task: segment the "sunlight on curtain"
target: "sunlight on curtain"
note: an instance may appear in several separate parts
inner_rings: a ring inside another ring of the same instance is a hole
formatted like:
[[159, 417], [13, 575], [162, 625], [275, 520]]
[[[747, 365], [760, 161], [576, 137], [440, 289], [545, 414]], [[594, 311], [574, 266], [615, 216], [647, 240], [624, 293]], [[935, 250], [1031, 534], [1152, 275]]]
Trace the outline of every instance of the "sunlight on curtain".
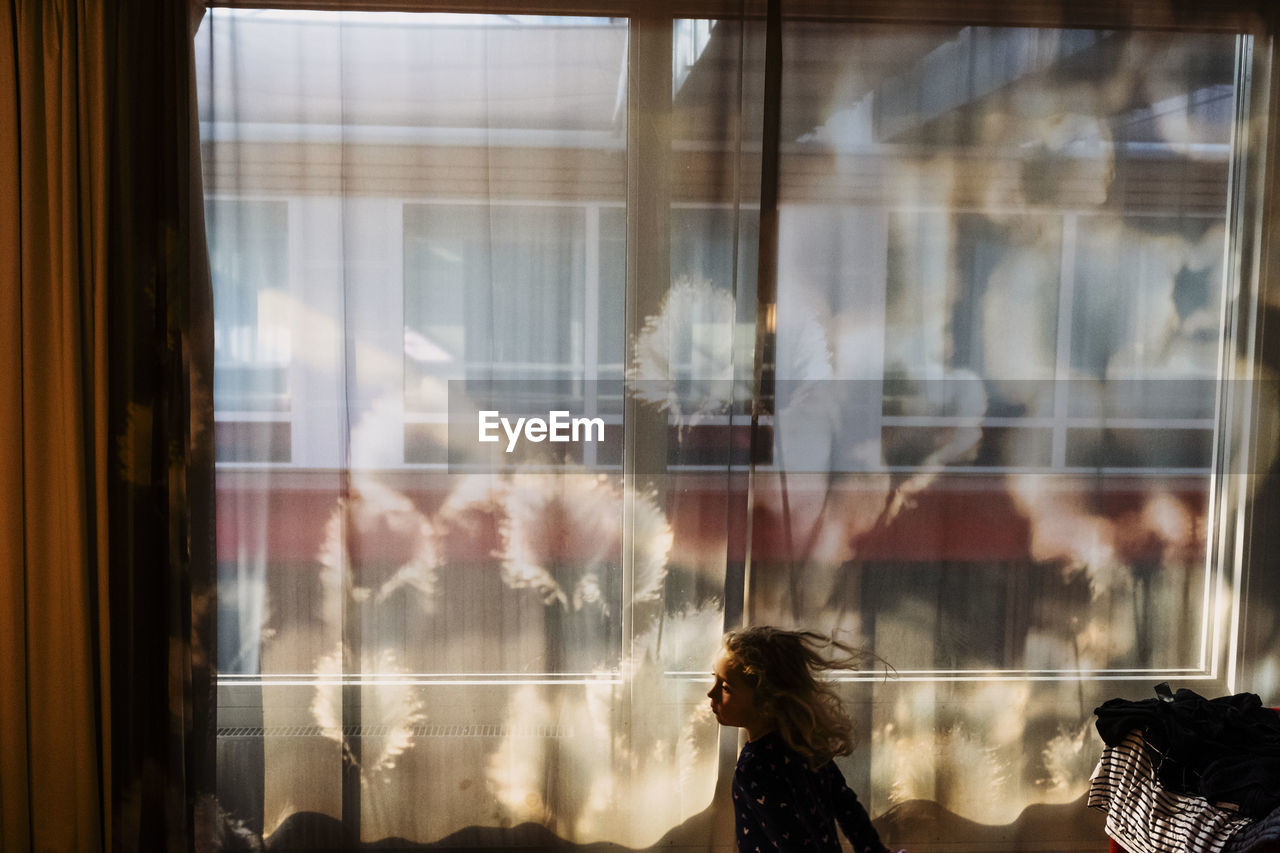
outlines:
[[[347, 837], [436, 840], [469, 827], [506, 827], [532, 822], [565, 839], [647, 845], [709, 805], [717, 774], [719, 732], [704, 703], [702, 681], [724, 626], [725, 468], [642, 480], [622, 476], [627, 277], [628, 21], [520, 16], [214, 12], [197, 37], [211, 263], [217, 289], [215, 328], [219, 515], [219, 799], [245, 832], [297, 839], [340, 823]], [[450, 413], [467, 412], [470, 437], [485, 406], [507, 415], [564, 410], [601, 423], [602, 439], [480, 459], [451, 438]], [[690, 241], [690, 275], [712, 276], [731, 313], [712, 313], [652, 346], [662, 356], [733, 322], [733, 210], [716, 197], [679, 214], [715, 239]], [[690, 477], [713, 484], [691, 507], [681, 504]]]
[[1212, 540], [1215, 446], [1228, 328], [1226, 227], [1241, 41], [1230, 35], [982, 28], [912, 28], [794, 23], [785, 28], [786, 55], [832, 57], [819, 75], [831, 84], [817, 97], [800, 72], [783, 81], [781, 211], [778, 290], [776, 474], [762, 479], [755, 500], [785, 518], [785, 544], [753, 562], [751, 621], [841, 624], [898, 668], [899, 682], [849, 688], [870, 734], [870, 813], [922, 799], [981, 824], [1009, 824], [1029, 805], [1077, 801], [1097, 760], [1091, 711], [1118, 678], [1150, 683], [1209, 670], [1216, 629]]
[[[757, 298], [762, 234], [763, 22], [214, 10], [197, 38], [208, 227], [215, 288], [219, 591], [219, 802], [243, 832], [289, 843], [326, 838], [505, 845], [551, 840], [721, 849], [715, 791], [733, 765], [702, 696], [721, 632], [742, 620], [835, 631], [882, 656], [895, 670], [841, 678], [864, 743], [841, 767], [891, 841], [925, 850], [948, 819], [965, 818], [968, 843], [1097, 845], [1101, 830], [1079, 804], [1098, 754], [1091, 709], [1123, 685], [1218, 677], [1226, 587], [1216, 536], [1233, 362], [1233, 306], [1252, 297], [1234, 276], [1233, 203], [1249, 39], [1235, 35], [795, 22], [782, 26], [777, 300]], [[751, 411], [760, 403], [763, 447], [752, 460]], [[1050, 824], [1026, 823], [1031, 805], [1060, 807]]]

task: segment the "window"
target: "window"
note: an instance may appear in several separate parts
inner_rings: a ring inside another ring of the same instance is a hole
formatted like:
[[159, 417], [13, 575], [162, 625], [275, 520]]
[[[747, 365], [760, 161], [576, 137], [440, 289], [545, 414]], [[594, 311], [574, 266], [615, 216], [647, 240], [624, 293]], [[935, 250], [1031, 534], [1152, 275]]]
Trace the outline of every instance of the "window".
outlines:
[[211, 200], [206, 205], [211, 269], [218, 297], [214, 321], [215, 349], [214, 403], [218, 416], [218, 460], [227, 461], [287, 462], [290, 457], [290, 428], [286, 417], [292, 406], [288, 378], [293, 338], [289, 320], [290, 283], [289, 272], [288, 207], [286, 202], [237, 199]]
[[[837, 631], [883, 656], [897, 671], [843, 673], [840, 684], [865, 742], [842, 766], [875, 816], [915, 798], [978, 825], [1009, 825], [1030, 805], [1074, 808], [1096, 759], [1089, 711], [1121, 689], [1144, 694], [1156, 679], [1211, 686], [1229, 682], [1239, 608], [1232, 526], [1243, 508], [1238, 361], [1255, 357], [1236, 320], [1258, 309], [1241, 234], [1254, 226], [1258, 152], [1240, 130], [1260, 99], [1243, 70], [1257, 63], [1248, 34], [784, 20], [782, 33], [776, 282], [758, 275], [773, 212], [761, 209], [764, 46], [762, 21], [213, 10], [205, 22], [201, 109], [218, 334], [221, 804], [266, 837], [306, 810], [361, 838], [433, 842], [468, 828], [534, 824], [575, 843], [710, 845], [697, 828], [728, 762], [704, 706], [705, 676], [722, 630], [742, 619]], [[551, 439], [502, 434], [481, 448], [476, 428], [483, 412], [547, 418], [559, 410], [603, 422], [603, 437], [552, 450]], [[1098, 841], [1072, 817], [1046, 845], [1085, 850]], [[927, 835], [892, 840], [929, 850]]]

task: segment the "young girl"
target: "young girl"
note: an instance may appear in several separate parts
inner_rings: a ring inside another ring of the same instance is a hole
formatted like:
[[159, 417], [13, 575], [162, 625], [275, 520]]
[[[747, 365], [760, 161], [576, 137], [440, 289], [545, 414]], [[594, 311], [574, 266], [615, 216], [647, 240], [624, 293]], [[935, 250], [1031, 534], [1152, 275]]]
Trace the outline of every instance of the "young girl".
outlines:
[[866, 813], [831, 758], [853, 751], [852, 724], [834, 690], [814, 678], [815, 672], [849, 668], [867, 656], [815, 632], [782, 630], [763, 626], [727, 633], [714, 671], [715, 681], [708, 695], [713, 713], [722, 725], [746, 728], [747, 742], [741, 752], [732, 784], [738, 850], [742, 853], [770, 851], [840, 851], [837, 822], [858, 853], [888, 853]]

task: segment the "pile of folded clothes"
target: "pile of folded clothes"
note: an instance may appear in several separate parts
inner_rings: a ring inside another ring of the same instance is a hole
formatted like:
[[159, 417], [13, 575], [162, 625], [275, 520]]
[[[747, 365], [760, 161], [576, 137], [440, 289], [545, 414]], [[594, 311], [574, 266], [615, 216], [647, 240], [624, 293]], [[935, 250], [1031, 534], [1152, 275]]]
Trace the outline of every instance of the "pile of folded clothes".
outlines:
[[1090, 787], [1087, 805], [1106, 811], [1106, 832], [1120, 848], [1132, 853], [1255, 853], [1280, 848], [1280, 713], [1263, 706], [1258, 695], [1245, 693], [1209, 700], [1185, 688], [1173, 693], [1162, 683], [1154, 699], [1135, 701], [1112, 699], [1095, 710], [1098, 730], [1106, 746]]

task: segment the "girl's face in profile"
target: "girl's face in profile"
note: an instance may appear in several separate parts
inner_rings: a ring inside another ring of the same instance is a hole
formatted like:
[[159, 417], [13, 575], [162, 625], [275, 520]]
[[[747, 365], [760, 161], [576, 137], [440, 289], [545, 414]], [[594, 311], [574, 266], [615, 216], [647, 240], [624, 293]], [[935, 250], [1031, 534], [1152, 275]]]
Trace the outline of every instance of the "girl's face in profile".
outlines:
[[711, 708], [718, 722], [725, 726], [742, 727], [747, 729], [749, 740], [768, 730], [768, 721], [756, 705], [754, 689], [750, 686], [737, 663], [728, 653], [722, 652], [714, 668], [714, 682], [707, 694], [711, 701]]

